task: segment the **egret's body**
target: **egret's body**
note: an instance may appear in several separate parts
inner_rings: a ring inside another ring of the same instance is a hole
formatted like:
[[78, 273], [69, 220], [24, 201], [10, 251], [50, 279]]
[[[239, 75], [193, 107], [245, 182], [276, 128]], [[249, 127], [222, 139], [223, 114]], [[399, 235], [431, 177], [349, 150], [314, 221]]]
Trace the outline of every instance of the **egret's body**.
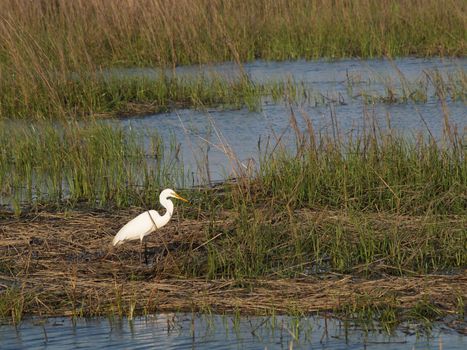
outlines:
[[161, 216], [156, 210], [150, 210], [142, 213], [130, 221], [121, 228], [112, 241], [113, 246], [117, 246], [122, 244], [127, 241], [136, 240], [143, 242], [144, 237], [167, 224], [170, 220], [173, 214], [174, 207], [173, 202], [168, 198], [173, 197], [188, 202], [188, 201], [170, 189], [166, 189], [160, 193], [159, 199], [161, 204], [166, 210], [165, 214]]

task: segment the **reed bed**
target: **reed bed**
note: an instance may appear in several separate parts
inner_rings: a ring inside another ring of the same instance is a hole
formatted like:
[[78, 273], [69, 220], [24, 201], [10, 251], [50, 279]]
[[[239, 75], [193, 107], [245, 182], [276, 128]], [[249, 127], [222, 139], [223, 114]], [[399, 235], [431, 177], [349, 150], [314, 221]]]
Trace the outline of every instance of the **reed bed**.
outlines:
[[60, 69], [85, 65], [149, 65], [172, 67], [177, 65], [229, 61], [245, 61], [254, 59], [277, 60], [304, 58], [334, 57], [429, 56], [465, 56], [465, 3], [460, 0], [451, 0], [441, 3], [435, 0], [402, 2], [390, 0], [379, 1], [367, 0], [330, 2], [321, 0], [309, 1], [302, 0], [286, 1], [261, 0], [256, 2], [215, 0], [181, 1], [148, 0], [142, 1], [121, 0], [110, 2], [99, 0], [70, 2], [65, 0], [32, 2], [7, 0], [2, 2], [0, 9], [2, 16], [0, 33], [3, 62], [11, 63], [18, 59], [31, 64], [48, 56], [48, 63]]
[[[164, 111], [179, 106], [258, 106], [261, 95], [273, 94], [274, 87], [264, 87], [243, 78], [236, 82], [200, 78], [189, 81], [172, 76], [149, 80], [141, 78], [102, 79], [102, 72], [113, 67], [132, 67], [139, 66], [172, 69], [179, 65], [231, 61], [236, 62], [241, 72], [241, 63], [255, 59], [275, 60], [328, 57], [390, 57], [411, 55], [428, 56], [465, 56], [465, 4], [462, 0], [436, 1], [375, 1], [371, 0], [334, 2], [322, 1], [282, 1], [262, 0], [253, 4], [247, 1], [169, 1], [153, 0], [139, 1], [121, 0], [109, 2], [101, 0], [83, 1], [19, 1], [7, 0], [0, 3], [0, 118], [20, 117], [41, 119], [56, 118], [65, 119], [94, 115], [149, 113]], [[422, 101], [426, 97], [423, 88], [406, 85], [399, 97], [390, 86], [385, 97], [360, 92], [367, 101], [392, 102], [410, 100]], [[462, 93], [465, 101], [465, 78]]]

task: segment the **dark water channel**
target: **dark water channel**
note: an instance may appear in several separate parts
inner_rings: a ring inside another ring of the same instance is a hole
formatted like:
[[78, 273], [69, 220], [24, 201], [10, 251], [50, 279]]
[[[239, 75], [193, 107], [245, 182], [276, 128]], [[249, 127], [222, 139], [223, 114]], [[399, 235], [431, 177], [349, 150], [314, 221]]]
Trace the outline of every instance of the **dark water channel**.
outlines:
[[68, 318], [51, 318], [45, 321], [33, 320], [24, 321], [19, 327], [7, 326], [0, 327], [0, 349], [99, 349], [103, 348], [120, 349], [296, 349], [465, 349], [467, 345], [467, 338], [441, 326], [434, 327], [430, 333], [421, 333], [414, 327], [407, 325], [405, 331], [399, 330], [389, 334], [383, 331], [365, 331], [358, 327], [335, 319], [326, 319], [318, 317], [298, 318], [281, 316], [273, 317], [243, 317], [237, 318], [230, 316], [178, 314], [160, 314], [156, 316], [141, 317], [133, 320], [79, 319], [73, 322]]

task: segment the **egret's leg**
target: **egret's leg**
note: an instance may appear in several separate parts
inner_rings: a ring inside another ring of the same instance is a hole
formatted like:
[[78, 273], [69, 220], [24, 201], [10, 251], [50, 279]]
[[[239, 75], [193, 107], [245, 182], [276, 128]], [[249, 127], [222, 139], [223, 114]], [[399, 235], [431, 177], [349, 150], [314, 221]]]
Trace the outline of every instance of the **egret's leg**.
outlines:
[[145, 264], [148, 265], [147, 249], [147, 243], [145, 240], [144, 245], [144, 250]]
[[143, 241], [141, 238], [140, 242], [140, 246], [139, 255], [140, 264], [142, 264], [142, 253], [143, 245]]

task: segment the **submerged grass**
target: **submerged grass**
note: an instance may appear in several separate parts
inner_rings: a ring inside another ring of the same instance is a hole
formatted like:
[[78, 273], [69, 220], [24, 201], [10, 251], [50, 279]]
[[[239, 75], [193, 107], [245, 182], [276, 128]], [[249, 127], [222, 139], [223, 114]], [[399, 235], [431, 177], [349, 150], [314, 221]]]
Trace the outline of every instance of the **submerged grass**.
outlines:
[[225, 108], [241, 108], [246, 107], [250, 110], [260, 110], [265, 99], [277, 103], [298, 104], [312, 106], [353, 103], [356, 99], [364, 104], [423, 103], [430, 101], [456, 101], [465, 102], [467, 98], [467, 80], [465, 72], [462, 68], [447, 73], [436, 70], [425, 71], [421, 77], [409, 80], [395, 67], [396, 78], [388, 76], [382, 77], [370, 77], [368, 81], [361, 81], [358, 76], [348, 75], [345, 84], [346, 89], [339, 91], [321, 91], [319, 86], [290, 79], [265, 81], [261, 83], [255, 82], [242, 72], [231, 78], [221, 74], [207, 73], [183, 77], [156, 70], [149, 75], [131, 76], [131, 72], [107, 71], [74, 73], [69, 76], [59, 76], [53, 71], [44, 71], [37, 75], [31, 75], [26, 83], [14, 78], [0, 80], [0, 119], [54, 119], [58, 120], [91, 119], [98, 117], [109, 117], [167, 112], [181, 108], [195, 108], [204, 109], [208, 107]]
[[[395, 103], [425, 103], [431, 99], [465, 102], [467, 101], [467, 76], [465, 70], [461, 67], [450, 72], [446, 73], [441, 73], [438, 69], [424, 70], [420, 77], [411, 81], [401, 72], [397, 66], [393, 65], [395, 77], [390, 75], [371, 79], [363, 85], [360, 77], [347, 74], [346, 86], [348, 95], [355, 98], [361, 98], [363, 102], [371, 104], [378, 103], [392, 104]], [[371, 87], [376, 84], [380, 84], [383, 88], [377, 89]]]
[[[118, 207], [127, 206], [135, 202], [141, 204], [148, 200], [154, 202], [158, 195], [158, 189], [168, 184], [183, 186], [183, 170], [178, 147], [174, 142], [166, 145], [156, 133], [139, 134], [116, 125], [95, 123], [85, 124], [74, 123], [53, 125], [49, 123], [21, 124], [16, 123], [12, 126], [5, 122], [0, 129], [0, 191], [2, 198], [8, 198], [17, 212], [21, 211], [22, 203], [46, 203], [57, 206], [82, 204], [91, 207], [108, 206], [109, 202]], [[144, 198], [139, 197], [144, 193]]]

